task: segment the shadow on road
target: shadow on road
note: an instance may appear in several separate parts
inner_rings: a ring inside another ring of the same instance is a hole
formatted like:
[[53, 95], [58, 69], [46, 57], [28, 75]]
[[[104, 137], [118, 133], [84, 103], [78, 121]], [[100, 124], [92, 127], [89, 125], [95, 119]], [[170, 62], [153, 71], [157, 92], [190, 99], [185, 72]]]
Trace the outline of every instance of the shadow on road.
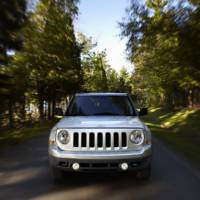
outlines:
[[186, 199], [199, 200], [200, 195], [199, 190], [200, 185], [192, 175], [172, 158], [170, 154], [158, 146], [160, 145], [155, 145], [155, 152], [153, 166], [152, 176], [150, 180], [146, 182], [140, 182], [135, 179], [134, 173], [75, 173], [65, 175], [63, 183], [59, 184], [54, 184], [49, 169], [47, 151], [47, 135], [43, 135], [25, 143], [5, 149], [0, 151], [0, 199], [17, 199], [21, 200], [36, 199], [46, 199], [50, 200], [65, 199], [85, 199], [89, 200], [112, 199], [130, 199], [155, 200], [159, 199], [166, 200], [180, 199], [182, 200]]
[[55, 184], [52, 179], [50, 171], [48, 165], [47, 157], [41, 156], [37, 157], [37, 161], [32, 162], [27, 160], [21, 161], [17, 164], [18, 163], [13, 163], [13, 167], [9, 166], [3, 170], [1, 169], [0, 197], [0, 199], [18, 199], [22, 200], [33, 199], [56, 199], [54, 198], [63, 199], [101, 199], [117, 192], [121, 196], [125, 196], [125, 194], [122, 195], [123, 191], [131, 197], [130, 191], [132, 187], [140, 187], [145, 185], [149, 183], [135, 181], [134, 174], [128, 173], [124, 174], [110, 173], [79, 173], [65, 174], [62, 183], [58, 184]]

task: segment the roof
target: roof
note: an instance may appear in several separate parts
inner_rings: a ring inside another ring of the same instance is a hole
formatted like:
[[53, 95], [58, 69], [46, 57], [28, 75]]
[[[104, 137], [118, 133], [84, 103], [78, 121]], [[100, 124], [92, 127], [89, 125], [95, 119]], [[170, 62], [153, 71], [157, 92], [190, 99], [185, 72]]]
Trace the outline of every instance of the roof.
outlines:
[[99, 92], [94, 93], [90, 92], [88, 93], [78, 93], [74, 96], [125, 96], [129, 95], [126, 93], [118, 93], [107, 92], [103, 93], [101, 92], [97, 93]]

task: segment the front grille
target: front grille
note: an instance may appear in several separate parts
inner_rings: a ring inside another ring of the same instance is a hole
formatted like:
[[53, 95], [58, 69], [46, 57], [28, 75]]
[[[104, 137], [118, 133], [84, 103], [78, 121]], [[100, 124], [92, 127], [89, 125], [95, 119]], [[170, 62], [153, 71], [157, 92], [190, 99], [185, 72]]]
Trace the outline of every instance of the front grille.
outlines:
[[95, 149], [99, 150], [104, 149], [111, 149], [109, 150], [115, 149], [126, 148], [127, 146], [127, 133], [125, 132], [87, 132], [89, 133], [83, 132], [74, 132], [73, 135], [73, 147], [77, 148], [86, 149]]

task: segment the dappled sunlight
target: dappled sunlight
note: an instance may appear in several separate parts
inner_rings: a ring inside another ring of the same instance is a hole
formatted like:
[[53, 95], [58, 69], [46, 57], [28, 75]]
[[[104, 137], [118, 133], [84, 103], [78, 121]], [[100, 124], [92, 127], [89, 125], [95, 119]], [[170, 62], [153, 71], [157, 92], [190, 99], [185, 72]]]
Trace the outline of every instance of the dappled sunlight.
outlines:
[[21, 183], [19, 182], [25, 181], [34, 177], [40, 174], [42, 172], [39, 169], [35, 168], [30, 168], [26, 169], [22, 169], [9, 172], [9, 173], [10, 174], [1, 172], [0, 174], [0, 178], [1, 182], [0, 181], [0, 186], [4, 186], [14, 184]]
[[144, 123], [148, 126], [153, 127], [160, 127], [160, 125], [154, 123], [148, 122]]
[[151, 113], [153, 113], [158, 111], [162, 108], [156, 107], [158, 108], [150, 108], [149, 111]]
[[153, 127], [170, 128], [178, 124], [183, 125], [187, 123], [187, 118], [198, 111], [197, 109], [183, 109], [179, 111], [175, 111], [167, 112], [163, 110], [163, 111], [159, 108], [152, 108], [149, 110], [149, 114], [146, 118], [145, 116], [144, 118], [146, 125], [152, 126]]
[[169, 128], [178, 123], [180, 123], [185, 120], [188, 116], [196, 112], [196, 110], [194, 109], [189, 110], [187, 109], [183, 109], [185, 110], [180, 110], [182, 111], [178, 112], [164, 121], [161, 125], [161, 127]]
[[104, 195], [105, 189], [103, 186], [100, 186], [95, 184], [91, 186], [79, 187], [81, 188], [77, 187], [73, 188], [69, 191], [67, 189], [63, 189], [65, 188], [64, 186], [62, 190], [53, 191], [55, 192], [50, 192], [46, 194], [43, 194], [31, 199], [35, 200], [44, 199], [52, 200], [59, 199], [66, 199], [66, 195], [67, 197], [67, 199], [90, 199], [94, 198], [95, 199], [99, 197], [97, 196], [102, 196], [103, 193]]
[[200, 119], [200, 111], [197, 109], [192, 109], [188, 108], [177, 111], [170, 112], [164, 111], [158, 111], [153, 113], [149, 113], [149, 116], [145, 119], [145, 123], [149, 126], [153, 134], [157, 137], [162, 140], [169, 145], [174, 149], [194, 163], [195, 165], [200, 167], [200, 150], [199, 146], [200, 142], [200, 123], [199, 125]]
[[63, 116], [56, 115], [55, 118], [59, 120], [63, 118]]
[[173, 112], [168, 112], [170, 113], [167, 113], [163, 115], [159, 116], [160, 121], [161, 120], [166, 120], [164, 119], [168, 118], [174, 114]]

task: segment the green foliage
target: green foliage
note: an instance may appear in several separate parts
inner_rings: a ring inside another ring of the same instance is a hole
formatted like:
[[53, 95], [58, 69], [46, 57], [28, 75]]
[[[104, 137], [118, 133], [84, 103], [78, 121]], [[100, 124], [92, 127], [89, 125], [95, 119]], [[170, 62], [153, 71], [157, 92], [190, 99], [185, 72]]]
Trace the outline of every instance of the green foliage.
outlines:
[[22, 41], [22, 38], [20, 32], [19, 32], [24, 24], [25, 18], [26, 18], [25, 14], [26, 8], [26, 1], [24, 0], [4, 0], [0, 1], [0, 35], [0, 105], [1, 103], [0, 112], [0, 127], [3, 122], [5, 117], [4, 116], [6, 111], [9, 110], [10, 126], [12, 126], [12, 109], [11, 102], [12, 98], [16, 98], [12, 96], [13, 88], [13, 77], [9, 74], [7, 70], [8, 66], [7, 66], [9, 62], [11, 59], [8, 53], [9, 50], [13, 50], [20, 49]]
[[200, 141], [199, 126], [200, 114], [199, 110], [195, 109], [184, 109], [175, 111], [167, 112], [159, 108], [155, 108], [150, 110], [149, 115], [144, 118], [146, 123], [157, 137], [165, 142], [178, 152], [184, 156], [195, 164], [197, 164], [200, 168], [200, 159], [199, 155], [200, 151]]
[[[160, 105], [170, 108], [198, 104], [200, 103], [200, 72], [199, 68], [200, 64], [200, 40], [199, 36], [200, 26], [199, 20], [200, 14], [200, 6], [198, 1], [192, 0], [182, 0], [178, 2], [174, 0], [146, 0], [145, 2], [133, 0], [130, 7], [127, 12], [127, 18], [121, 23], [122, 35], [128, 38], [127, 47], [129, 58], [134, 64], [134, 72], [129, 72], [124, 68], [118, 73], [109, 65], [106, 51], [97, 52], [96, 48], [97, 44], [93, 40], [80, 33], [75, 36], [73, 22], [78, 13], [78, 0], [40, 0], [36, 2], [36, 7], [25, 14], [26, 2], [22, 0], [18, 1], [12, 0], [7, 1], [1, 1], [0, 6], [1, 11], [0, 24], [1, 31], [0, 36], [0, 60], [1, 64], [0, 73], [0, 94], [1, 112], [0, 123], [2, 116], [7, 116], [12, 124], [13, 118], [17, 118], [23, 123], [26, 118], [25, 106], [31, 102], [37, 103], [39, 110], [41, 121], [45, 118], [44, 102], [48, 102], [48, 119], [53, 118], [56, 105], [57, 102], [65, 101], [70, 95], [78, 91], [99, 91], [103, 92], [112, 91], [127, 92], [131, 94], [137, 102], [139, 106]], [[14, 55], [8, 56], [8, 50], [14, 50]]]
[[123, 67], [120, 71], [119, 74], [119, 91], [124, 92], [126, 92], [132, 94], [133, 90], [132, 92], [133, 88], [132, 88], [133, 86], [132, 75], [126, 70], [127, 69]]
[[[147, 0], [143, 5], [138, 3], [137, 1], [133, 1], [128, 13], [127, 19], [120, 24], [122, 29], [122, 35], [128, 38], [127, 48], [130, 56], [130, 60], [134, 63], [135, 67], [134, 81], [137, 87], [136, 95], [143, 96], [143, 100], [148, 97], [147, 103], [152, 104], [159, 104], [169, 106], [193, 104], [194, 98], [189, 96], [194, 92], [195, 88], [199, 90], [200, 77], [199, 74], [199, 57], [200, 57], [198, 49], [200, 48], [199, 37], [199, 23], [197, 19], [199, 16], [199, 5], [195, 5], [197, 9], [193, 9], [192, 5], [187, 1], [180, 1], [179, 4], [174, 1], [166, 0]], [[192, 99], [189, 103], [188, 99]]]
[[[94, 48], [98, 45], [97, 44], [92, 42], [92, 38], [88, 38], [84, 35], [81, 33], [78, 34], [78, 39], [81, 47], [82, 47], [81, 55], [82, 59], [81, 61], [82, 65], [83, 73], [84, 80], [82, 88], [83, 91], [94, 91], [99, 92], [113, 90], [115, 89], [115, 84], [117, 80], [116, 73], [109, 65], [107, 61], [107, 56], [106, 51], [98, 52], [96, 52]], [[111, 78], [113, 82], [111, 82]]]
[[19, 49], [21, 42], [20, 34], [18, 34], [19, 29], [21, 28], [25, 19], [26, 1], [27, 0], [1, 0], [0, 3], [0, 53], [0, 64], [5, 63], [6, 63], [8, 59], [7, 54], [7, 50], [18, 49]]
[[[2, 73], [0, 82], [1, 108], [1, 115], [9, 119], [11, 125], [16, 118], [23, 122], [26, 118], [26, 114], [25, 107], [31, 102], [37, 103], [39, 108], [40, 115], [40, 119], [44, 120], [44, 101], [48, 102], [49, 107], [48, 114], [49, 119], [54, 117], [56, 102], [66, 99], [67, 96], [79, 90], [82, 82], [82, 74], [80, 56], [80, 47], [76, 40], [73, 25], [73, 21], [78, 12], [78, 0], [60, 0], [56, 1], [52, 0], [42, 0], [38, 1], [35, 8], [26, 14], [27, 19], [23, 25], [25, 13], [25, 5], [22, 0], [18, 1], [11, 0], [4, 2], [3, 0], [0, 4], [0, 8], [5, 7], [0, 19], [2, 28], [1, 34], [0, 45], [4, 50], [3, 54], [8, 58], [7, 54], [7, 50], [14, 49], [14, 55], [10, 56], [6, 65], [1, 66], [0, 73]], [[19, 42], [21, 42], [21, 48], [18, 50]], [[24, 40], [18, 40], [19, 37]], [[5, 106], [2, 110], [3, 104]]]
[[106, 71], [106, 72], [107, 79], [108, 91], [113, 92], [119, 91], [119, 77], [118, 73], [113, 69], [114, 68], [108, 67]]
[[28, 65], [30, 72], [30, 78], [32, 81], [33, 86], [37, 95], [37, 99], [40, 105], [40, 118], [43, 119], [43, 104], [44, 100], [55, 103], [55, 101], [79, 90], [82, 79], [80, 60], [80, 48], [77, 43], [74, 33], [73, 23], [73, 19], [77, 12], [76, 1], [61, 0], [57, 1], [49, 0], [39, 1], [34, 12], [30, 14], [28, 23], [24, 30], [24, 43], [23, 56], [27, 59], [26, 64]]
[[81, 53], [82, 60], [81, 60], [83, 72], [84, 82], [82, 89], [84, 91], [108, 92], [127, 92], [132, 93], [133, 86], [132, 75], [124, 68], [118, 73], [108, 64], [106, 51], [98, 52], [95, 49], [97, 45], [98, 44], [93, 42], [92, 38], [88, 38], [84, 35], [82, 33], [78, 33], [78, 40], [80, 44], [81, 48]]
[[108, 88], [107, 81], [106, 71], [108, 67], [109, 67], [107, 63], [106, 58], [105, 52], [102, 52], [98, 53], [92, 52], [86, 59], [82, 61], [83, 68], [84, 74], [84, 83], [83, 90], [90, 91], [107, 91]]

